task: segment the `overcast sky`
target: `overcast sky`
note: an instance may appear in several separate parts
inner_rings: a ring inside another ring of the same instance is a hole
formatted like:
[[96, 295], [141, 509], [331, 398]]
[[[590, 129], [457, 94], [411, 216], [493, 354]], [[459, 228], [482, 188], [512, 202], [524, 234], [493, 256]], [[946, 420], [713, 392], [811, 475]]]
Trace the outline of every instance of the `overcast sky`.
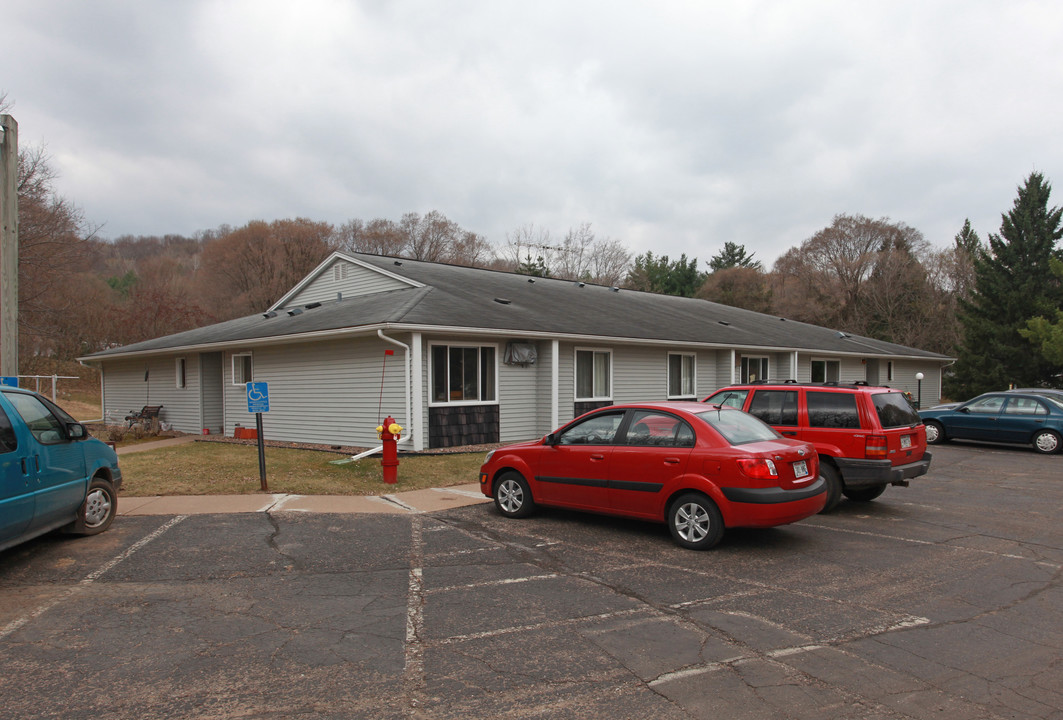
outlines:
[[1036, 169], [1056, 185], [1052, 205], [1063, 203], [1063, 2], [986, 0], [891, 2], [750, 1], [507, 0], [127, 0], [5, 0], [0, 36], [0, 87], [19, 126], [20, 147], [44, 147], [57, 174], [56, 191], [81, 208], [102, 236], [183, 234], [260, 219], [303, 217], [335, 223], [437, 210], [499, 246], [519, 227], [534, 223], [557, 239], [582, 222], [633, 251], [710, 259], [730, 240], [768, 264], [843, 213], [887, 218], [918, 228], [934, 246], [947, 247], [968, 216], [982, 238], [997, 231], [1023, 180]]

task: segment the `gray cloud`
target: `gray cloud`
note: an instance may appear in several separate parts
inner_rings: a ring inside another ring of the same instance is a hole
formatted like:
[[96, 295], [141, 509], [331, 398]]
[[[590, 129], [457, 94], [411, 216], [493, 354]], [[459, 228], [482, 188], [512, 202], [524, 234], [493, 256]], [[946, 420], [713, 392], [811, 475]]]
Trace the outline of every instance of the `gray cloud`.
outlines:
[[300, 3], [212, 0], [169, 2], [16, 0], [8, 5], [1, 66], [19, 69], [2, 80], [24, 145], [45, 145], [59, 174], [57, 189], [103, 227], [102, 235], [182, 233], [259, 219], [302, 216], [336, 223], [436, 210], [499, 244], [518, 226], [533, 223], [558, 235], [583, 222], [639, 254], [647, 250], [708, 260], [726, 241], [738, 242], [769, 262], [844, 212], [888, 217], [920, 229], [935, 245], [946, 246], [968, 216], [982, 235], [996, 232], [1021, 180], [1035, 168], [1058, 182], [1063, 159], [1055, 134], [1063, 80], [1055, 48], [1063, 7], [1047, 1], [1008, 6], [993, 2], [779, 2], [539, 3], [309, 0]]

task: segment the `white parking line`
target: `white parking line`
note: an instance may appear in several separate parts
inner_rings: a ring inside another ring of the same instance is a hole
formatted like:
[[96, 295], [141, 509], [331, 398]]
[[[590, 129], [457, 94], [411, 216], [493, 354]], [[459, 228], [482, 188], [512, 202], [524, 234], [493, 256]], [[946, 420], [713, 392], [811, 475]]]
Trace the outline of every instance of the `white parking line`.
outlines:
[[1023, 560], [1041, 566], [1055, 570], [1062, 569], [1063, 565], [1040, 560], [1015, 554], [962, 545], [951, 545], [946, 542], [920, 540], [887, 534], [841, 528], [806, 522], [802, 522], [801, 526], [831, 531], [841, 533], [871, 537], [896, 541], [905, 543], [938, 547], [960, 551], [969, 551], [1008, 559]]
[[187, 514], [174, 517], [150, 534], [135, 543], [122, 553], [115, 557], [55, 598], [11, 622], [0, 630], [0, 639], [4, 639], [28, 623], [69, 598], [85, 589], [107, 572], [131, 556], [140, 549], [157, 538], [176, 525], [186, 519]]
[[425, 593], [423, 578], [423, 561], [424, 553], [422, 532], [423, 524], [421, 516], [414, 516], [411, 525], [410, 566], [408, 578], [408, 588], [406, 622], [406, 633], [404, 647], [404, 666], [403, 683], [408, 698], [415, 699], [424, 695], [426, 684], [424, 661], [424, 623], [423, 612]]

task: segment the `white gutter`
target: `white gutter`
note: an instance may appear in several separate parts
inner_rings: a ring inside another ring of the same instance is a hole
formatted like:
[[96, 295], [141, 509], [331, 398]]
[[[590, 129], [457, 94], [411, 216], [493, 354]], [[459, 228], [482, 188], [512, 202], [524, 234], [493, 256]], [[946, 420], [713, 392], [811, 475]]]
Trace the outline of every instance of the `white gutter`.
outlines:
[[411, 405], [412, 401], [410, 384], [411, 382], [411, 350], [409, 346], [399, 341], [384, 335], [383, 329], [377, 329], [377, 335], [382, 340], [404, 348], [405, 364], [404, 381], [406, 401], [405, 406], [406, 419], [409, 426], [408, 432], [397, 441], [397, 444], [409, 443], [412, 442], [415, 432], [414, 427], [415, 421], [412, 415], [412, 409]]
[[[879, 351], [843, 351], [812, 347], [739, 345], [733, 342], [707, 342], [558, 333], [545, 331], [528, 331], [517, 329], [490, 329], [470, 327], [418, 325], [398, 325], [391, 323], [378, 323], [355, 328], [348, 327], [319, 331], [268, 336], [232, 341], [223, 341], [117, 353], [96, 357], [81, 356], [75, 359], [84, 364], [97, 364], [108, 361], [154, 356], [162, 356], [185, 352], [209, 352], [215, 350], [236, 350], [248, 347], [270, 346], [372, 334], [375, 329], [378, 334], [384, 329], [411, 332], [426, 332], [436, 334], [494, 336], [509, 336], [518, 335], [530, 339], [557, 339], [568, 342], [592, 342], [600, 344], [614, 344], [726, 350], [737, 348], [745, 351], [768, 352], [808, 352], [850, 357], [871, 357], [928, 361], [955, 360], [947, 356], [934, 358], [923, 355], [890, 354]], [[407, 347], [395, 340], [387, 338], [391, 342]]]

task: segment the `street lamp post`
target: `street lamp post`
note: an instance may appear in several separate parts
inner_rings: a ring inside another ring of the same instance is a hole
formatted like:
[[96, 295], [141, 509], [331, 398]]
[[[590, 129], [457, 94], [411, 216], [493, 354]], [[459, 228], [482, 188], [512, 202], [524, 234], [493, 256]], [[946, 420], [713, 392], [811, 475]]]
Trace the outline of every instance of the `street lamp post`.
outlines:
[[917, 372], [915, 376], [917, 383], [917, 409], [921, 409], [921, 386], [924, 375], [922, 372]]

